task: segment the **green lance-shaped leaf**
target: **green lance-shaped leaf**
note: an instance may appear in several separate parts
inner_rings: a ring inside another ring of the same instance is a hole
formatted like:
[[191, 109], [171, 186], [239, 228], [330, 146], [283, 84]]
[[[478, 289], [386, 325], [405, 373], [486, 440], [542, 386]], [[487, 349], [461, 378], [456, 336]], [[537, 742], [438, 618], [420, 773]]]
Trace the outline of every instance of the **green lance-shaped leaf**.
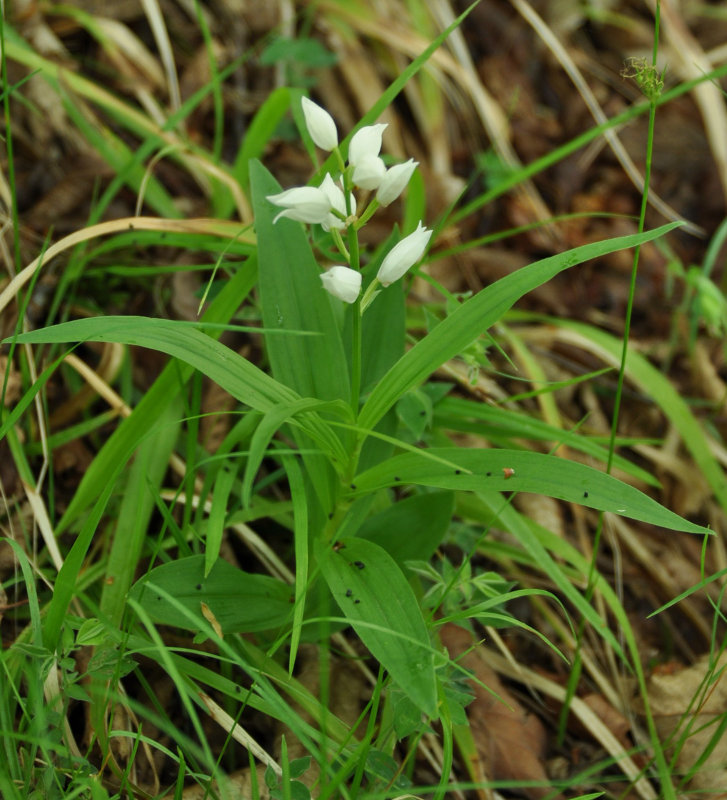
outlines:
[[434, 665], [434, 656], [427, 627], [413, 592], [400, 568], [389, 554], [373, 542], [355, 538], [347, 539], [340, 550], [317, 553], [322, 572], [334, 598], [364, 644], [419, 709], [432, 718], [436, 712], [436, 681]]
[[289, 621], [292, 610], [292, 590], [288, 585], [269, 576], [245, 572], [222, 560], [218, 560], [205, 577], [205, 557], [201, 555], [176, 560], [153, 569], [133, 586], [129, 595], [137, 600], [155, 622], [193, 630], [192, 622], [165, 596], [170, 596], [197, 617], [203, 620], [202, 604], [204, 603], [221, 627], [223, 633], [260, 631], [278, 627]]
[[519, 299], [528, 292], [546, 282], [562, 271], [577, 264], [623, 249], [634, 247], [659, 237], [676, 227], [680, 223], [672, 223], [648, 232], [615, 238], [587, 245], [547, 258], [523, 268], [485, 288], [458, 308], [412, 348], [390, 369], [373, 390], [361, 411], [359, 421], [362, 428], [372, 429], [385, 413], [405, 392], [421, 383], [442, 364], [462, 352], [480, 335], [499, 319]]
[[348, 399], [350, 391], [349, 373], [339, 327], [336, 322], [329, 295], [324, 291], [320, 277], [321, 271], [313, 255], [306, 233], [299, 223], [284, 218], [274, 224], [273, 219], [281, 211], [266, 198], [280, 192], [280, 186], [270, 173], [256, 160], [250, 163], [250, 179], [253, 198], [258, 245], [260, 298], [264, 325], [271, 330], [304, 331], [321, 335], [304, 337], [298, 336], [266, 336], [266, 347], [275, 378], [302, 395], [323, 400]]
[[540, 494], [625, 516], [670, 529], [700, 534], [708, 533], [708, 529], [687, 521], [635, 488], [607, 474], [582, 464], [545, 454], [517, 450], [489, 449], [470, 450], [453, 448], [431, 448], [424, 451], [398, 455], [354, 478], [357, 493], [365, 493], [381, 488], [409, 483], [446, 489], [485, 492], [527, 492]]

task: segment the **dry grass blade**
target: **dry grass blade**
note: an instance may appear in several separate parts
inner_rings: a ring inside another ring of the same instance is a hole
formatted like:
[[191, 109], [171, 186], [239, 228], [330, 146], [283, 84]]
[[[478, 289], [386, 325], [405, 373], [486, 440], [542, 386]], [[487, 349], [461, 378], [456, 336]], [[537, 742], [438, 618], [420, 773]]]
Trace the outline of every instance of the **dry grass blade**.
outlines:
[[141, 0], [146, 15], [149, 21], [160, 55], [166, 75], [171, 106], [173, 110], [178, 110], [181, 105], [181, 97], [178, 77], [172, 47], [162, 11], [157, 0]]
[[63, 360], [70, 366], [84, 379], [86, 385], [82, 387], [65, 403], [52, 412], [50, 426], [57, 429], [76, 417], [79, 412], [88, 407], [97, 396], [102, 397], [111, 408], [123, 416], [128, 416], [130, 410], [117, 393], [109, 385], [120, 369], [124, 358], [124, 347], [116, 343], [104, 343], [101, 359], [95, 371], [73, 353], [69, 353]]
[[282, 768], [255, 740], [245, 729], [241, 726], [210, 697], [204, 693], [200, 693], [200, 698], [208, 710], [212, 719], [227, 733], [250, 752], [256, 758], [274, 771], [276, 775], [282, 776]]
[[38, 493], [36, 489], [23, 481], [23, 486], [29, 503], [33, 513], [35, 522], [40, 532], [54, 566], [58, 572], [63, 565], [63, 558], [61, 554], [47, 510], [43, 497]]
[[0, 313], [5, 308], [39, 269], [61, 253], [81, 243], [100, 237], [132, 230], [186, 233], [208, 234], [241, 241], [254, 242], [253, 235], [247, 232], [241, 232], [240, 224], [211, 219], [172, 220], [152, 217], [126, 217], [121, 219], [100, 223], [72, 233], [51, 246], [13, 278], [0, 294]]
[[[442, 49], [434, 53], [430, 60], [430, 68], [439, 70], [450, 77], [454, 85], [467, 92], [478, 116], [495, 150], [506, 165], [515, 171], [522, 166], [518, 157], [510, 142], [509, 127], [506, 114], [482, 83], [459, 30], [454, 30], [450, 36], [454, 50], [453, 55]], [[361, 33], [411, 58], [417, 57], [430, 43], [412, 30], [404, 28], [397, 22], [390, 20], [384, 25], [379, 16], [357, 14], [336, 5], [335, 13], [346, 20]], [[525, 194], [535, 219], [542, 221], [552, 218], [552, 214], [532, 182], [528, 180], [519, 184], [515, 190]], [[457, 18], [447, 2], [439, 2], [431, 7], [438, 15], [440, 24], [447, 26]], [[333, 11], [335, 7], [322, 4]]]

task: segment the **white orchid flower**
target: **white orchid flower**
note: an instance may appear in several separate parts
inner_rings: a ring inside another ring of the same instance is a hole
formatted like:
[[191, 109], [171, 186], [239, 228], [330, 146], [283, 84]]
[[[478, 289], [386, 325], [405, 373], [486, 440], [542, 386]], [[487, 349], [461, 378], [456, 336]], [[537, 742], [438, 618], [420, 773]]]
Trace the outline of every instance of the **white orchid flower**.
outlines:
[[385, 175], [379, 184], [376, 197], [380, 205], [387, 206], [399, 197], [408, 184], [413, 173], [418, 163], [411, 158], [407, 162], [393, 166], [387, 170]]
[[432, 231], [426, 228], [419, 222], [417, 229], [398, 243], [392, 249], [385, 257], [377, 273], [377, 279], [385, 288], [403, 276], [422, 256], [431, 236]]
[[[347, 216], [346, 202], [344, 193], [338, 184], [334, 181], [329, 173], [327, 173], [320, 187], [328, 198], [332, 211], [337, 211], [345, 217]], [[340, 230], [346, 227], [346, 221], [333, 213], [328, 213], [326, 220], [321, 224], [325, 231], [329, 231], [332, 229], [336, 229]]]
[[366, 126], [357, 131], [352, 137], [349, 144], [348, 159], [349, 163], [355, 167], [365, 160], [378, 157], [381, 149], [383, 132], [387, 126], [384, 122], [370, 126]]
[[362, 276], [360, 272], [345, 266], [335, 266], [320, 275], [323, 286], [330, 294], [348, 304], [354, 303], [358, 297], [360, 293], [362, 281]]
[[302, 109], [305, 119], [307, 129], [314, 143], [323, 150], [330, 151], [337, 147], [338, 143], [337, 129], [333, 117], [324, 109], [306, 97], [302, 97], [301, 103]]
[[298, 221], [308, 223], [322, 223], [327, 221], [332, 205], [331, 201], [325, 191], [320, 188], [306, 186], [293, 188], [274, 195], [267, 196], [266, 199], [270, 202], [285, 209], [276, 216], [272, 222], [276, 223], [279, 219], [286, 217]]
[[363, 189], [372, 190], [378, 189], [382, 180], [386, 174], [386, 168], [381, 158], [377, 156], [364, 158], [355, 165], [352, 178], [355, 185]]

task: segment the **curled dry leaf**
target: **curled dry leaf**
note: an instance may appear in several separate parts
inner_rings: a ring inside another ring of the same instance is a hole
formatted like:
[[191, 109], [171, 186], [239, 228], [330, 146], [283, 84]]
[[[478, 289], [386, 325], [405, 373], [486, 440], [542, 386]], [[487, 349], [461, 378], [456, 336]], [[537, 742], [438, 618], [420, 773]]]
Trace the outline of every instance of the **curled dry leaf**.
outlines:
[[472, 644], [470, 634], [454, 625], [445, 625], [440, 631], [440, 636], [451, 657], [473, 672], [475, 676], [489, 691], [477, 682], [471, 682], [475, 698], [466, 709], [470, 726], [485, 773], [493, 779], [532, 784], [518, 789], [521, 794], [532, 800], [537, 800], [547, 795], [555, 800], [544, 764], [547, 741], [545, 728], [539, 718], [525, 709], [508, 690], [477, 649], [459, 658]]

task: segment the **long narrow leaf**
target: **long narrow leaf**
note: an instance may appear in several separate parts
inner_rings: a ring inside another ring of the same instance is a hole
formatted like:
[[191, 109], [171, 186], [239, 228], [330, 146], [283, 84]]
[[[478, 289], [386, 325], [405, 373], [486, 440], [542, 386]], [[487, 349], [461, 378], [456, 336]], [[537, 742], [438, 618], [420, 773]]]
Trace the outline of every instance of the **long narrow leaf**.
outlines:
[[[530, 492], [549, 496], [604, 511], [608, 511], [670, 529], [700, 534], [708, 533], [708, 529], [685, 520], [635, 488], [591, 467], [550, 455], [518, 450], [486, 449], [471, 450], [454, 448], [429, 448], [425, 454], [407, 453], [397, 456], [355, 477], [356, 492], [366, 492], [386, 487], [410, 483], [448, 489], [482, 492]], [[454, 469], [436, 458], [455, 464]]]
[[386, 411], [407, 391], [419, 384], [441, 365], [461, 352], [501, 317], [519, 298], [564, 270], [588, 260], [645, 243], [661, 236], [680, 224], [673, 223], [642, 234], [636, 234], [585, 245], [534, 263], [488, 286], [458, 308], [398, 361], [374, 388], [360, 413], [360, 425], [365, 428], [373, 428]]

